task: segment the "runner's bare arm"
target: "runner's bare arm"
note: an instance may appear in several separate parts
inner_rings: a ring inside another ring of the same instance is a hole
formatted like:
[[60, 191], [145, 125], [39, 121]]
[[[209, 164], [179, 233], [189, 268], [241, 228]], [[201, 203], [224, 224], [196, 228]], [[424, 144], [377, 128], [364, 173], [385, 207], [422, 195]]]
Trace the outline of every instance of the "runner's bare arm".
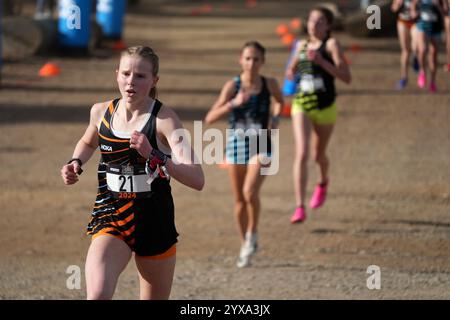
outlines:
[[284, 105], [284, 99], [277, 81], [275, 78], [267, 78], [267, 82], [269, 90], [271, 94], [271, 95], [275, 101], [272, 108], [272, 116], [270, 126], [271, 129], [277, 129], [279, 125], [279, 118], [281, 114], [283, 105]]
[[[98, 145], [98, 126], [105, 111], [109, 103], [105, 102], [106, 103], [98, 103], [93, 105], [90, 112], [90, 122], [85, 132], [77, 144], [72, 155], [72, 159], [80, 159], [81, 163], [84, 164], [89, 160], [96, 149]], [[78, 173], [81, 173], [81, 168], [79, 162], [73, 161], [61, 167], [61, 175], [65, 184], [70, 185], [76, 183], [78, 180]]]
[[275, 116], [279, 116], [281, 115], [282, 107], [284, 103], [284, 99], [278, 83], [276, 79], [274, 78], [268, 78], [267, 81], [269, 89], [270, 92], [275, 101], [273, 108], [272, 115]]
[[410, 10], [411, 18], [416, 19], [418, 16], [418, 9], [417, 11], [418, 0], [412, 0], [411, 3]]
[[403, 2], [402, 0], [394, 0], [391, 5], [391, 11], [395, 13], [397, 13], [401, 6], [402, 6]]
[[291, 60], [289, 64], [286, 69], [286, 73], [285, 76], [290, 80], [294, 80], [294, 76], [297, 70], [297, 66], [299, 61], [298, 58], [299, 53], [303, 45], [303, 40], [299, 40], [301, 41], [297, 41], [295, 51]]
[[226, 82], [222, 89], [219, 97], [205, 117], [205, 121], [208, 125], [218, 120], [225, 115], [229, 113], [233, 106], [230, 100], [234, 93], [235, 89], [234, 81], [232, 80]]
[[172, 159], [168, 159], [166, 167], [170, 175], [181, 183], [198, 191], [202, 190], [205, 182], [203, 171], [185, 134], [187, 130], [183, 128], [182, 124], [177, 115], [173, 110], [167, 107], [163, 107], [158, 114], [157, 125], [158, 134], [160, 134], [164, 137], [163, 142], [167, 143], [172, 152]]
[[90, 116], [90, 121], [88, 126], [85, 132], [81, 138], [78, 142], [73, 153], [73, 158], [79, 158], [84, 164], [89, 160], [97, 148], [98, 146], [98, 131], [99, 125], [109, 103], [110, 102], [95, 103], [91, 109]]
[[345, 60], [342, 49], [339, 43], [336, 39], [332, 38], [327, 42], [327, 51], [330, 53], [334, 63], [334, 65], [322, 58], [319, 62], [322, 68], [335, 77], [339, 79], [348, 84], [352, 83], [351, 82], [351, 75], [349, 67]]

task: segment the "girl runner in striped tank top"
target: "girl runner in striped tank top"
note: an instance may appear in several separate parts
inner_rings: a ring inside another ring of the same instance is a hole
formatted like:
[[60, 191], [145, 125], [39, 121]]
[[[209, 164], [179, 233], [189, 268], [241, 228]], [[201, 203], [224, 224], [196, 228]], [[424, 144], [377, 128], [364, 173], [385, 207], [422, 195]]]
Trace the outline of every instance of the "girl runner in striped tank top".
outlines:
[[[270, 128], [277, 128], [283, 99], [278, 83], [274, 78], [267, 78], [260, 75], [259, 71], [265, 60], [265, 48], [259, 43], [254, 40], [245, 44], [242, 50], [239, 62], [243, 71], [240, 75], [226, 82], [222, 89], [220, 96], [206, 116], [205, 121], [211, 124], [227, 114], [231, 131], [226, 148], [226, 156], [230, 178], [235, 200], [234, 207], [234, 213], [237, 224], [241, 242], [241, 247], [237, 263], [237, 267], [245, 267], [250, 265], [250, 258], [255, 253], [257, 246], [257, 227], [260, 210], [259, 192], [265, 177], [261, 175], [262, 157], [270, 158], [270, 139], [265, 135], [260, 133], [259, 129], [268, 129], [270, 119]], [[270, 103], [271, 95], [275, 100], [271, 118]], [[253, 142], [257, 145], [252, 147]]]
[[90, 122], [86, 131], [76, 146], [71, 160], [61, 170], [62, 177], [67, 186], [76, 183], [82, 171], [80, 167], [89, 160], [96, 149], [100, 148], [101, 158], [98, 168], [98, 192], [87, 232], [93, 236], [86, 260], [86, 283], [88, 299], [108, 299], [112, 298], [119, 275], [125, 268], [134, 252], [140, 280], [140, 299], [169, 299], [175, 265], [177, 234], [174, 221], [174, 208], [169, 181], [171, 177], [196, 190], [202, 190], [204, 183], [204, 176], [200, 165], [194, 164], [192, 148], [190, 160], [181, 152], [186, 146], [180, 147], [179, 142], [172, 134], [175, 130], [183, 128], [175, 112], [155, 98], [158, 78], [159, 59], [151, 48], [139, 46], [127, 49], [122, 54], [117, 72], [117, 81], [122, 97], [112, 101], [97, 103], [91, 109]]

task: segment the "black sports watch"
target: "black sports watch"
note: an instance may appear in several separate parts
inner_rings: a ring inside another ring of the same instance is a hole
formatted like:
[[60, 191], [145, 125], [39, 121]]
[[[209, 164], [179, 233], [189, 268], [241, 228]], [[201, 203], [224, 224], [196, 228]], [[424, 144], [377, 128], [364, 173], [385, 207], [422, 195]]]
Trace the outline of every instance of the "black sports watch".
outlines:
[[81, 168], [82, 164], [82, 161], [78, 158], [74, 158], [70, 159], [67, 163], [68, 164], [72, 163], [74, 161], [78, 163], [79, 165], [79, 169], [77, 173], [79, 175], [81, 175], [83, 171]]

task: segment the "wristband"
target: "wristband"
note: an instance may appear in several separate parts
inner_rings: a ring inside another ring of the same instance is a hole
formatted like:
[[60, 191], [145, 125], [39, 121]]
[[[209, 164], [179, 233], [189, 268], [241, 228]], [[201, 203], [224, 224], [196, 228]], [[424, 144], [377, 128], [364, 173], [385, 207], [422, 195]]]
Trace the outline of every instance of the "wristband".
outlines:
[[280, 118], [277, 114], [276, 116], [272, 116], [271, 120], [272, 122], [272, 126], [275, 124], [276, 125], [280, 124], [279, 123]]
[[159, 175], [161, 178], [170, 179], [170, 177], [165, 166], [168, 160], [168, 156], [166, 155], [162, 152], [158, 150], [154, 149], [152, 149], [152, 150], [148, 159], [147, 158], [145, 169], [146, 173], [150, 175], [150, 179], [146, 182], [150, 183]]
[[146, 167], [148, 167], [152, 172], [156, 170], [157, 166], [164, 166], [167, 162], [168, 157], [162, 152], [158, 150], [154, 149], [152, 149], [152, 150], [149, 157], [146, 162]]
[[81, 168], [82, 164], [82, 161], [78, 158], [74, 158], [70, 159], [67, 163], [68, 164], [70, 164], [74, 161], [78, 163], [79, 167], [78, 171], [76, 173], [79, 175], [81, 175], [83, 171]]

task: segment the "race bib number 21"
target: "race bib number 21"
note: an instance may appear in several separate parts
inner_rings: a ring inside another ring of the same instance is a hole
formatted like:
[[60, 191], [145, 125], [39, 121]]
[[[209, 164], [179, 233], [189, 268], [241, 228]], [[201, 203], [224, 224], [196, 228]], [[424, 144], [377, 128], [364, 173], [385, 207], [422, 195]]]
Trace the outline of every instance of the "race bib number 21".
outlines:
[[126, 170], [118, 170], [115, 168], [108, 168], [106, 174], [107, 185], [108, 189], [112, 192], [115, 198], [124, 198], [128, 199], [139, 198], [148, 196], [151, 190], [151, 185], [147, 182], [149, 178], [147, 174], [134, 174], [133, 170], [129, 171], [125, 173]]

